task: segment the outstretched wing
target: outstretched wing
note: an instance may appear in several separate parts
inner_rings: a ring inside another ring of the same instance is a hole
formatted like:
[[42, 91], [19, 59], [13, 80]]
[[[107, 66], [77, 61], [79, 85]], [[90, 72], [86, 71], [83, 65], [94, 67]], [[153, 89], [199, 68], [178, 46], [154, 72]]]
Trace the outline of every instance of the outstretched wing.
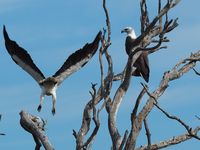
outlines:
[[83, 48], [78, 50], [74, 53], [70, 55], [62, 66], [53, 76], [54, 77], [57, 79], [59, 85], [65, 78], [66, 78], [72, 74], [73, 73], [77, 71], [85, 65], [92, 57], [96, 52], [97, 51], [100, 39], [101, 39], [102, 33], [100, 30], [96, 37], [92, 43], [87, 43]]
[[26, 50], [22, 48], [14, 41], [10, 40], [10, 39], [6, 30], [5, 25], [3, 28], [3, 32], [5, 41], [5, 45], [8, 52], [15, 63], [17, 64], [28, 73], [39, 83], [42, 79], [45, 79], [44, 75], [42, 73], [39, 69], [34, 63], [31, 57]]

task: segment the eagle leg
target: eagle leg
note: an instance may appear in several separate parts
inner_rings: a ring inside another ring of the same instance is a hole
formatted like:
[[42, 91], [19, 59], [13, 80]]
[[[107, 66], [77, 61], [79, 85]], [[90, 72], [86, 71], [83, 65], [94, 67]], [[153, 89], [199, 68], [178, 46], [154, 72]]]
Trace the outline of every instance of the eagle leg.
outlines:
[[55, 115], [56, 109], [55, 110], [56, 100], [56, 93], [53, 93], [52, 96], [52, 100], [53, 104], [52, 109], [52, 115]]
[[42, 107], [40, 104], [37, 109], [38, 112], [40, 112]]
[[44, 99], [44, 94], [42, 93], [40, 97], [40, 103], [37, 109], [38, 112], [40, 112], [42, 107], [42, 103]]

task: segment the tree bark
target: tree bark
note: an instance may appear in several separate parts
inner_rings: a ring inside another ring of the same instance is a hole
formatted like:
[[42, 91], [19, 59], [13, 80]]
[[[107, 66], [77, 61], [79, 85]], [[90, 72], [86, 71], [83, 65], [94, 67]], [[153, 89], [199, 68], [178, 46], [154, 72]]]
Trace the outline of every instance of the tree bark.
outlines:
[[34, 116], [28, 113], [29, 112], [21, 111], [20, 114], [21, 120], [20, 118], [20, 123], [23, 128], [28, 132], [32, 134], [34, 139], [36, 143], [36, 147], [35, 150], [39, 150], [41, 146], [41, 142], [43, 146], [44, 146], [45, 150], [54, 150], [54, 149], [50, 143], [48, 137], [45, 135], [44, 130], [45, 122], [39, 117]]

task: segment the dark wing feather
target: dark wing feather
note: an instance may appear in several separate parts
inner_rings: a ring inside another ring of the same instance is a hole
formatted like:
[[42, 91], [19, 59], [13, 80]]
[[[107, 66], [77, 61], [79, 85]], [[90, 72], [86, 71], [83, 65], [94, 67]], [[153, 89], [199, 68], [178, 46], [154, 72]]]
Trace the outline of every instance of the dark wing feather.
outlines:
[[149, 68], [148, 53], [149, 52], [143, 52], [140, 56], [136, 61], [133, 66], [137, 68], [136, 69], [133, 75], [136, 76], [142, 76], [147, 83], [149, 80], [150, 69]]
[[[134, 73], [132, 74], [135, 76], [142, 76], [147, 83], [149, 80], [149, 75], [150, 71], [149, 67], [148, 54], [147, 52], [143, 52], [140, 56], [136, 61], [133, 66], [137, 68], [136, 69]], [[126, 51], [127, 54], [130, 55], [131, 51], [138, 43], [137, 38], [136, 40], [131, 38], [130, 36], [127, 36], [125, 45]]]
[[22, 48], [14, 41], [10, 40], [10, 39], [6, 30], [5, 25], [3, 28], [3, 32], [5, 41], [5, 45], [8, 52], [15, 63], [17, 64], [28, 73], [39, 83], [42, 79], [45, 79], [44, 75], [42, 73], [34, 63], [31, 57], [26, 50]]
[[125, 46], [126, 52], [129, 56], [131, 51], [138, 43], [138, 41], [134, 39], [133, 39], [129, 36], [126, 37]]
[[53, 76], [54, 77], [57, 79], [59, 84], [66, 78], [72, 74], [73, 73], [77, 71], [85, 65], [92, 57], [96, 52], [98, 48], [99, 42], [101, 38], [102, 34], [101, 30], [97, 35], [93, 42], [91, 43], [87, 43], [83, 48], [76, 51], [75, 53], [71, 54], [62, 66]]

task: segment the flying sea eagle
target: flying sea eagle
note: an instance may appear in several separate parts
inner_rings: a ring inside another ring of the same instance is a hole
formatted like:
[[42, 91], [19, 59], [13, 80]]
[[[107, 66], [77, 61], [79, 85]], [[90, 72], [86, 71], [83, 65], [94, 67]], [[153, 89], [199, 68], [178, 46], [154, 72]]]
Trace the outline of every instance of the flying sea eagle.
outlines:
[[92, 43], [88, 43], [82, 48], [78, 50], [74, 53], [70, 55], [61, 67], [53, 76], [46, 78], [40, 70], [34, 63], [31, 57], [26, 50], [19, 46], [16, 42], [11, 40], [9, 37], [7, 32], [5, 26], [3, 28], [3, 32], [5, 41], [5, 45], [8, 52], [15, 63], [17, 64], [34, 78], [41, 88], [42, 90], [40, 97], [40, 103], [37, 109], [40, 112], [44, 98], [45, 95], [50, 96], [52, 96], [53, 105], [52, 108], [52, 113], [54, 116], [55, 112], [56, 95], [56, 91], [58, 87], [63, 81], [65, 79], [72, 74], [77, 71], [85, 65], [92, 57], [96, 52], [98, 48], [99, 42], [103, 33], [100, 30], [99, 32]]
[[[148, 52], [142, 52], [142, 53], [136, 61], [133, 66], [137, 68], [136, 69], [133, 75], [136, 76], [142, 76], [147, 83], [149, 80], [149, 74], [150, 70], [149, 69]], [[137, 39], [134, 29], [131, 27], [127, 27], [120, 32], [122, 33], [127, 33], [126, 42], [125, 40], [125, 45], [126, 53], [129, 55], [134, 46], [136, 46], [134, 41], [135, 41], [136, 37]]]

